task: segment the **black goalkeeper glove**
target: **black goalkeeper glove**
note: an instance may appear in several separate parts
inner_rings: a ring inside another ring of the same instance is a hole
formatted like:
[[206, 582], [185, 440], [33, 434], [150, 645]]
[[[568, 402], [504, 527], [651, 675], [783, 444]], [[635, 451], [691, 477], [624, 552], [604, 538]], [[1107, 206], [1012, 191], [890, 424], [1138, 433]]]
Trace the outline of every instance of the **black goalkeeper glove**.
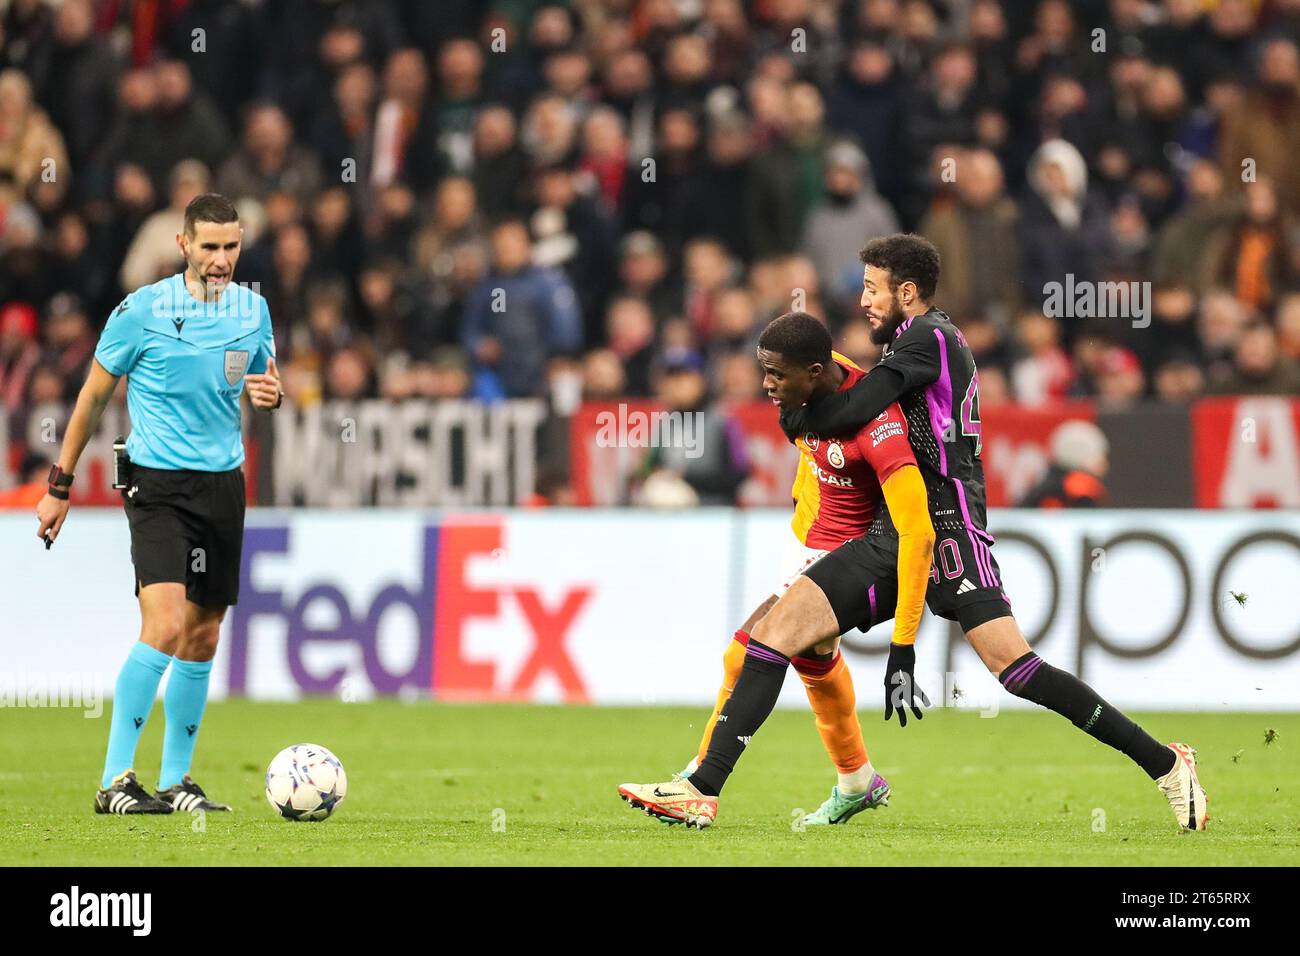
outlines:
[[907, 721], [906, 708], [910, 707], [917, 720], [923, 719], [923, 714], [915, 699], [918, 694], [926, 708], [932, 704], [923, 690], [916, 685], [914, 676], [915, 656], [915, 646], [891, 642], [884, 680], [886, 701], [884, 718], [887, 722], [897, 709], [900, 726], [905, 728]]

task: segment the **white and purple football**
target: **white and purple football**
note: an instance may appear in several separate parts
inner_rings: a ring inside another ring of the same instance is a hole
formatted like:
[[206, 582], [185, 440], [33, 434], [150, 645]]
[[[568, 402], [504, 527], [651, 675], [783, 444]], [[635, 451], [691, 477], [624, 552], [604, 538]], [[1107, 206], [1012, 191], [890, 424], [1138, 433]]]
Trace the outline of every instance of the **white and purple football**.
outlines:
[[284, 749], [273, 758], [266, 772], [266, 796], [278, 813], [288, 819], [299, 821], [319, 821], [328, 818], [345, 798], [347, 789], [346, 773], [339, 759], [328, 749], [314, 744], [297, 744]]

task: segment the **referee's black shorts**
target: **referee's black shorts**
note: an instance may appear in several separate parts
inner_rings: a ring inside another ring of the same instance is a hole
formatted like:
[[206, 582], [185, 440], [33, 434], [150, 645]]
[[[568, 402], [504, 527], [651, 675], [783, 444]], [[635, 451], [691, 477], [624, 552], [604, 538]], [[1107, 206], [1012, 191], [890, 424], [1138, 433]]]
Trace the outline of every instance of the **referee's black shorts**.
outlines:
[[132, 464], [123, 500], [131, 534], [131, 553], [135, 571], [135, 593], [143, 586], [165, 582], [184, 583], [188, 601], [208, 608], [235, 605], [238, 599], [245, 510], [245, 487], [242, 469], [220, 472], [151, 469]]
[[[866, 631], [873, 625], [895, 617], [897, 597], [897, 540], [889, 536], [868, 534], [845, 543], [803, 571], [826, 595], [843, 634], [856, 627]], [[999, 617], [1010, 616], [1011, 610], [1001, 585], [997, 565], [982, 538], [941, 531], [936, 536], [934, 563], [926, 596], [927, 605], [935, 616], [959, 622], [964, 632]]]

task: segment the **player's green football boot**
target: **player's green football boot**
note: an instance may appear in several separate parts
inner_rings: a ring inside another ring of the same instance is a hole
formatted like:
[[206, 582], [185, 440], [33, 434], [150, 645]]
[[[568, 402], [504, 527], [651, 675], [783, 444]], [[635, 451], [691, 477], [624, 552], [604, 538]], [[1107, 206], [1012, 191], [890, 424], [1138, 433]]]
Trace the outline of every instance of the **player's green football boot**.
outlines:
[[200, 810], [206, 812], [230, 812], [232, 807], [210, 800], [199, 785], [188, 775], [184, 775], [181, 783], [162, 791], [158, 791], [155, 795], [158, 800], [166, 802], [177, 811], [191, 813]]
[[860, 795], [848, 796], [842, 794], [837, 786], [833, 787], [830, 797], [814, 812], [805, 816], [802, 821], [804, 826], [836, 825], [846, 823], [851, 817], [864, 810], [873, 809], [887, 805], [891, 791], [888, 782], [878, 774], [873, 774], [868, 791]]
[[138, 782], [135, 772], [128, 769], [114, 778], [110, 787], [97, 790], [94, 812], [102, 814], [114, 813], [119, 814], [165, 814], [173, 812], [173, 806], [169, 803], [151, 796]]

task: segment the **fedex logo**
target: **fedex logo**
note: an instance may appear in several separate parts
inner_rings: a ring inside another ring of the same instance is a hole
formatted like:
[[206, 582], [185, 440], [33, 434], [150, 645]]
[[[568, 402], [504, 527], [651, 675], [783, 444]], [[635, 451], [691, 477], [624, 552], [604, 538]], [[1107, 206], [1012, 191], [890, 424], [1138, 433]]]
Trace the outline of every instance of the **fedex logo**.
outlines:
[[[427, 526], [423, 532], [420, 575], [416, 586], [394, 583], [380, 587], [361, 607], [354, 608], [335, 581], [309, 580], [298, 587], [282, 588], [253, 582], [250, 570], [259, 556], [291, 554], [291, 527], [251, 527], [246, 530], [239, 602], [230, 611], [229, 691], [233, 696], [247, 693], [253, 622], [270, 616], [284, 622], [286, 667], [304, 694], [335, 694], [348, 671], [342, 666], [315, 672], [307, 665], [307, 650], [318, 643], [347, 643], [359, 648], [364, 671], [376, 694], [391, 695], [405, 688], [432, 689], [435, 696], [447, 699], [531, 699], [539, 681], [547, 677], [559, 685], [565, 701], [585, 702], [589, 695], [565, 643], [594, 590], [588, 585], [573, 586], [549, 601], [535, 588], [520, 584], [471, 585], [466, 572], [470, 563], [502, 553], [503, 527], [497, 520]], [[472, 658], [465, 652], [469, 625], [500, 621], [507, 616], [525, 621], [531, 647], [514, 677], [506, 677], [497, 660]], [[417, 652], [408, 669], [390, 670], [379, 653], [385, 618], [394, 609], [416, 618], [420, 638]], [[307, 608], [324, 603], [332, 609], [330, 626], [321, 626]]]

